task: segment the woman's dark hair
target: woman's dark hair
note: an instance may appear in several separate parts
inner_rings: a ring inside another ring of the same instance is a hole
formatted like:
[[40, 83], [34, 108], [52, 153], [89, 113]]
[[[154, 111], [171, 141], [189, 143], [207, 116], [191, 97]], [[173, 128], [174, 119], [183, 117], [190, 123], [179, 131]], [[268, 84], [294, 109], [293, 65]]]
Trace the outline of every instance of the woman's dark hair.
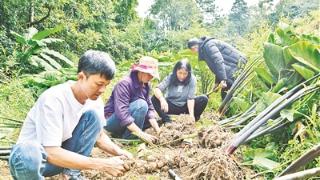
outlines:
[[[191, 66], [187, 59], [183, 59], [179, 61], [175, 64], [175, 65], [172, 72], [170, 79], [170, 85], [179, 85], [177, 84], [181, 83], [185, 85], [186, 85], [190, 82], [192, 71]], [[182, 69], [182, 68], [186, 70], [188, 72], [188, 76], [186, 78], [183, 82], [180, 82], [177, 77], [177, 71], [181, 69]]]

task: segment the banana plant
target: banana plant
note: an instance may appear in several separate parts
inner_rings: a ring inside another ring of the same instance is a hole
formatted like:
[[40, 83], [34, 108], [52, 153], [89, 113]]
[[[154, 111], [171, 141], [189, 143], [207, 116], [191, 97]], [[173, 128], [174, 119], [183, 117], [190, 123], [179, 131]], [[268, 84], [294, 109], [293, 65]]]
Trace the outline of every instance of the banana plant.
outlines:
[[293, 32], [291, 27], [285, 24], [280, 24], [274, 33], [270, 33], [268, 40], [264, 45], [264, 52], [263, 54], [266, 68], [264, 67], [257, 67], [255, 71], [257, 75], [262, 81], [267, 86], [272, 90], [270, 91], [277, 93], [284, 89], [290, 89], [304, 80], [308, 79], [320, 72], [320, 41], [319, 37], [308, 35], [303, 34], [299, 35]]
[[29, 73], [37, 73], [44, 70], [49, 71], [62, 69], [60, 68], [65, 67], [70, 67], [74, 66], [73, 62], [71, 61], [63, 55], [56, 51], [49, 48], [48, 46], [53, 43], [60, 43], [64, 41], [56, 38], [48, 38], [49, 36], [58, 32], [62, 30], [62, 26], [58, 26], [56, 27], [47, 29], [39, 32], [36, 28], [32, 27], [28, 29], [26, 33], [22, 35], [15, 32], [11, 31], [11, 33], [15, 38], [17, 43], [21, 44], [21, 49], [19, 53], [18, 51], [17, 57], [19, 61], [21, 68], [25, 71]]

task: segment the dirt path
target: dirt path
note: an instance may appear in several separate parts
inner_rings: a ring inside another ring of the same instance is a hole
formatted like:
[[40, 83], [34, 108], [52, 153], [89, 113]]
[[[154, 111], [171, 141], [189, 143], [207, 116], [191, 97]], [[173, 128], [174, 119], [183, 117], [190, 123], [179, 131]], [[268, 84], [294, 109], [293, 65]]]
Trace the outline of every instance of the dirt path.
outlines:
[[[160, 136], [160, 140], [155, 147], [145, 146], [145, 144], [141, 144], [135, 149], [136, 153], [134, 163], [131, 163], [131, 170], [124, 176], [116, 179], [170, 179], [168, 171], [171, 168], [181, 179], [229, 179], [233, 180], [244, 179], [250, 179], [251, 170], [245, 169], [238, 164], [239, 154], [228, 156], [223, 152], [227, 141], [232, 137], [232, 133], [221, 128], [212, 121], [208, 124], [194, 123], [185, 115], [176, 116], [173, 122], [162, 127], [162, 132]], [[113, 179], [107, 173], [95, 171], [82, 171], [83, 175], [89, 179]], [[2, 179], [9, 179], [9, 171], [5, 161], [0, 161], [1, 168], [0, 173]], [[108, 157], [102, 152], [95, 148], [92, 154], [93, 157]], [[204, 119], [212, 119], [211, 115], [207, 114]], [[60, 177], [47, 178], [54, 180]], [[148, 133], [154, 133], [151, 128]]]

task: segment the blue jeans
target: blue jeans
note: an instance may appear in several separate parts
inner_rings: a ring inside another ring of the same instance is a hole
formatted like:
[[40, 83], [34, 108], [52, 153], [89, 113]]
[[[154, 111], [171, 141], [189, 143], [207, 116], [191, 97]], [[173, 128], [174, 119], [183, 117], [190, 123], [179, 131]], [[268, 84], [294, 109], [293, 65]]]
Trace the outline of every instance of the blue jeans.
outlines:
[[[10, 155], [9, 159], [9, 163], [11, 174], [15, 180], [33, 180], [44, 179], [44, 176], [47, 177], [53, 176], [62, 172], [71, 176], [77, 176], [81, 174], [79, 170], [68, 169], [56, 166], [51, 164], [47, 162], [47, 154], [44, 148], [40, 143], [32, 141], [16, 144], [13, 148]], [[70, 139], [68, 139], [62, 143], [62, 148], [85, 156], [89, 156], [99, 134], [101, 130], [101, 126], [100, 121], [97, 115], [94, 111], [88, 111], [83, 114], [74, 130]]]
[[[145, 121], [148, 110], [148, 105], [146, 101], [142, 99], [137, 99], [139, 100], [134, 101], [129, 104], [129, 111], [130, 115], [134, 118], [134, 122], [139, 128], [143, 130], [145, 126]], [[107, 124], [105, 127], [106, 130], [112, 133], [112, 135], [116, 137], [120, 137], [126, 139], [128, 139], [137, 138], [133, 135], [132, 135], [130, 130], [129, 130], [125, 127], [120, 126], [120, 121], [114, 112], [107, 120]]]

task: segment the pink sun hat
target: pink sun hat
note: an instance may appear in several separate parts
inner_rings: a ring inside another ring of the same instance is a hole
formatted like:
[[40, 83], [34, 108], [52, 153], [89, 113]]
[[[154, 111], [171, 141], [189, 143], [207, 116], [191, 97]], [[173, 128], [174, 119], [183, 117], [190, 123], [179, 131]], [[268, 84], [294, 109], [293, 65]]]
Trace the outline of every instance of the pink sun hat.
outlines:
[[155, 78], [159, 79], [158, 64], [158, 60], [148, 56], [144, 56], [139, 59], [139, 63], [138, 64], [134, 64], [131, 68], [132, 71], [138, 71], [150, 74], [151, 75]]

